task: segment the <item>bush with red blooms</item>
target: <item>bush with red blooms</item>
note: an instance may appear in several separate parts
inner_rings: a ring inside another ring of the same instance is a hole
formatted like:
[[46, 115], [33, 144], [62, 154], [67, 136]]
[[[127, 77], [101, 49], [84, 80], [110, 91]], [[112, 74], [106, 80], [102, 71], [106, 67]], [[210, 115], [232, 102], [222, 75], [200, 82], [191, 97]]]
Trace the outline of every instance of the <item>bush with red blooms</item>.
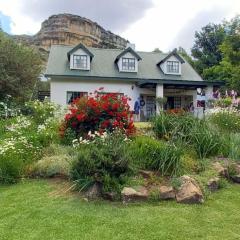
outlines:
[[106, 132], [111, 132], [115, 129], [121, 129], [125, 134], [129, 135], [133, 134], [135, 130], [132, 119], [132, 114], [129, 107], [128, 102], [129, 98], [123, 95], [116, 93], [104, 93], [102, 88], [100, 88], [92, 94], [74, 100], [69, 108], [69, 112], [65, 115], [65, 119], [60, 128], [60, 133], [63, 138], [67, 132], [71, 131], [75, 135], [74, 138], [85, 137], [90, 130], [92, 132], [97, 131], [101, 133]]

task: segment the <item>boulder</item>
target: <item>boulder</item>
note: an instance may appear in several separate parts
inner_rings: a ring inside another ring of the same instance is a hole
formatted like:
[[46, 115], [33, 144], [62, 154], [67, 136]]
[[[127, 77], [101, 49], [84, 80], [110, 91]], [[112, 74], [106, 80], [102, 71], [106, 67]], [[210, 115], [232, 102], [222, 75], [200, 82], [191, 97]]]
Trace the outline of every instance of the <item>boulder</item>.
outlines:
[[227, 168], [222, 166], [219, 162], [214, 162], [212, 165], [214, 170], [219, 174], [217, 175], [224, 177], [228, 177], [228, 172]]
[[160, 186], [159, 189], [160, 199], [165, 200], [175, 199], [175, 191], [173, 187], [171, 186]]
[[213, 192], [219, 189], [219, 185], [220, 179], [219, 177], [216, 177], [212, 178], [208, 181], [207, 186], [210, 191]]
[[238, 175], [231, 176], [232, 181], [235, 183], [240, 183], [240, 174], [236, 174]]
[[122, 199], [124, 204], [125, 203], [140, 201], [146, 201], [148, 198], [148, 193], [147, 189], [143, 187], [139, 190], [138, 191], [130, 187], [124, 187], [121, 193]]
[[91, 185], [85, 193], [85, 196], [88, 198], [86, 199], [93, 200], [100, 198], [102, 195], [102, 186], [101, 184], [96, 182], [96, 184], [95, 182], [92, 186]]
[[195, 180], [188, 176], [182, 176], [180, 179], [182, 183], [176, 194], [176, 199], [178, 203], [194, 204], [199, 203], [203, 203], [203, 196], [202, 192], [200, 188]]
[[103, 198], [107, 200], [112, 201], [116, 200], [117, 196], [118, 195], [114, 192], [107, 192], [103, 194]]

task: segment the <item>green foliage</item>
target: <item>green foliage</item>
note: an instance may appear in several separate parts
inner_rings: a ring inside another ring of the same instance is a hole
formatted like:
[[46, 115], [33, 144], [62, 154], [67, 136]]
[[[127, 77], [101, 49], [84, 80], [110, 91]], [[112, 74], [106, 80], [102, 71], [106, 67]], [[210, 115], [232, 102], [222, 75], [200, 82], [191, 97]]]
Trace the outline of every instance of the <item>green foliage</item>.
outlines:
[[224, 143], [223, 143], [222, 139], [216, 129], [211, 127], [206, 120], [200, 120], [188, 114], [180, 115], [169, 114], [165, 113], [162, 113], [153, 120], [153, 129], [156, 134], [158, 138], [162, 138], [176, 143], [183, 143], [188, 144], [194, 148], [197, 153], [199, 158], [203, 158], [218, 154], [220, 150]]
[[223, 42], [225, 38], [226, 34], [224, 28], [221, 24], [209, 24], [202, 28], [200, 32], [196, 32], [195, 35], [195, 42], [193, 47], [191, 50], [192, 56], [196, 59], [194, 63], [195, 67], [200, 74], [202, 74], [204, 69], [214, 66], [219, 64], [222, 59], [222, 54], [219, 48], [219, 47]]
[[234, 160], [240, 161], [240, 134], [238, 133], [234, 134], [232, 134], [230, 135], [229, 144], [229, 157]]
[[168, 144], [165, 142], [156, 140], [152, 138], [148, 137], [141, 136], [136, 138], [131, 144], [129, 149], [131, 157], [136, 165], [140, 168], [159, 171], [163, 175], [178, 175], [180, 172], [180, 163], [182, 154], [182, 150], [173, 144]]
[[33, 114], [33, 116], [20, 116], [9, 119], [4, 120], [0, 120], [0, 182], [14, 182], [25, 176], [28, 168], [32, 163], [40, 158], [42, 154], [42, 149], [47, 146], [51, 143], [55, 143], [59, 142], [58, 127], [58, 120], [50, 115], [49, 114], [45, 114], [43, 119], [42, 117], [40, 122], [38, 117]]
[[121, 187], [126, 181], [127, 176], [132, 173], [132, 168], [131, 163], [128, 156], [127, 148], [127, 144], [124, 140], [125, 136], [119, 133], [114, 132], [108, 135], [105, 139], [96, 139], [95, 141], [88, 144], [81, 144], [77, 150], [77, 160], [73, 164], [71, 170], [71, 179], [77, 182], [80, 189], [84, 189], [94, 182], [100, 182], [103, 186], [103, 190], [108, 191], [115, 191], [119, 192]]
[[0, 31], [0, 94], [0, 98], [3, 98], [7, 95], [11, 95], [15, 100], [20, 101], [29, 100], [32, 95], [34, 90], [34, 86], [36, 83], [42, 67], [41, 64], [41, 60], [38, 53], [36, 53], [34, 49], [16, 43], [10, 38]]
[[240, 116], [239, 112], [224, 110], [225, 111], [220, 111], [212, 114], [209, 118], [211, 122], [217, 126], [221, 131], [231, 132], [235, 133], [236, 132], [240, 132]]

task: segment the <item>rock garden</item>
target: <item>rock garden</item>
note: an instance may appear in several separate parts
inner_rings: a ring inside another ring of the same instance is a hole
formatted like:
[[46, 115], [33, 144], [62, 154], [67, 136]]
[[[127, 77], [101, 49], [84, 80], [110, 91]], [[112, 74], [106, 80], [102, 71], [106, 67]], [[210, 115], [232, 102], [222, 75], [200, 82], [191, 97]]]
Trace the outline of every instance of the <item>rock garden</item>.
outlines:
[[29, 102], [20, 108], [14, 110], [6, 106], [0, 122], [0, 183], [14, 184], [25, 179], [59, 178], [70, 183], [69, 191], [80, 192], [82, 199], [88, 201], [101, 199], [129, 204], [134, 202], [173, 201], [184, 204], [201, 204], [207, 201], [209, 196], [215, 192], [240, 182], [240, 114], [237, 108], [231, 106], [215, 107], [213, 111], [205, 115], [204, 119], [197, 119], [189, 113], [181, 111], [176, 113], [161, 111], [147, 123], [133, 123], [132, 116], [128, 103], [129, 97], [111, 93], [104, 93], [104, 89], [99, 89], [87, 97], [83, 97], [74, 101], [68, 109], [61, 109], [49, 102]]

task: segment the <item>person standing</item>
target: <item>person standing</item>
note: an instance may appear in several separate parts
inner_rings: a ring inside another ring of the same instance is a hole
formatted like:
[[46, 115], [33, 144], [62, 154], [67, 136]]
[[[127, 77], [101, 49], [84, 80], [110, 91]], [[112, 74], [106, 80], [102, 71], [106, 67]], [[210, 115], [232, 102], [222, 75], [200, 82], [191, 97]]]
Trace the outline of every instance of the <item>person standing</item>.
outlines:
[[134, 106], [134, 121], [139, 122], [140, 120], [140, 98], [139, 98], [135, 101]]

